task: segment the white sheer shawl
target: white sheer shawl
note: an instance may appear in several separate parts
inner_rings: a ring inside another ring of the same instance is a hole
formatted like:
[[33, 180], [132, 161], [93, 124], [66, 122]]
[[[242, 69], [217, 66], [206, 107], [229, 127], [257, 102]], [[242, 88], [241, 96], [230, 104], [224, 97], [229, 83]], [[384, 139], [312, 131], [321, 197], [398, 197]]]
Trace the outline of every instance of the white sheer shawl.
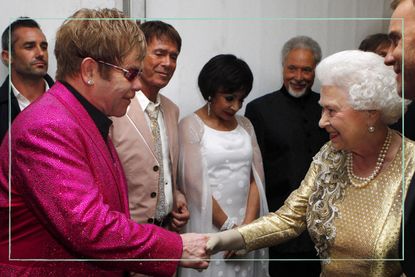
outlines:
[[[213, 228], [212, 217], [212, 195], [208, 181], [206, 161], [202, 155], [201, 147], [201, 143], [204, 133], [204, 122], [194, 113], [181, 120], [179, 127], [179, 136], [180, 146], [179, 163], [178, 184], [183, 192], [185, 193], [190, 213], [190, 219], [185, 228], [185, 232], [208, 233], [217, 231]], [[264, 175], [262, 159], [260, 149], [258, 145], [253, 127], [251, 123], [247, 118], [240, 116], [236, 116], [239, 125], [243, 127], [251, 137], [252, 148], [253, 152], [252, 172], [256, 182], [260, 197], [260, 216], [264, 215], [268, 213], [268, 207], [265, 195], [264, 184]], [[255, 255], [255, 259], [268, 259], [268, 251], [266, 249], [261, 251], [262, 255]], [[256, 262], [255, 264], [263, 268], [265, 263]], [[197, 275], [196, 271], [193, 271], [193, 277]]]

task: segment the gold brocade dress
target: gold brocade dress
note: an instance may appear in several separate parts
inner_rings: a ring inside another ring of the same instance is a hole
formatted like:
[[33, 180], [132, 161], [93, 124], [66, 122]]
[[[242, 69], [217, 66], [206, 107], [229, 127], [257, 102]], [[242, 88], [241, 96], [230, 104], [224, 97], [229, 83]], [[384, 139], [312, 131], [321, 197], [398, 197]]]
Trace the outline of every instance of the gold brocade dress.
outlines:
[[322, 271], [321, 276], [360, 276], [368, 277], [372, 276], [387, 277], [401, 276], [402, 270], [399, 261], [398, 247], [400, 232], [402, 201], [402, 193], [406, 194], [407, 189], [415, 169], [415, 143], [405, 138], [403, 152], [401, 147], [391, 164], [366, 186], [362, 188], [357, 188], [351, 185], [347, 176], [346, 165], [346, 152], [333, 149], [330, 142], [325, 145], [314, 158], [307, 174], [302, 182], [300, 187], [291, 194], [280, 209], [238, 229], [245, 241], [247, 250], [251, 250], [271, 246], [290, 239], [298, 235], [307, 228], [315, 244], [322, 262]]

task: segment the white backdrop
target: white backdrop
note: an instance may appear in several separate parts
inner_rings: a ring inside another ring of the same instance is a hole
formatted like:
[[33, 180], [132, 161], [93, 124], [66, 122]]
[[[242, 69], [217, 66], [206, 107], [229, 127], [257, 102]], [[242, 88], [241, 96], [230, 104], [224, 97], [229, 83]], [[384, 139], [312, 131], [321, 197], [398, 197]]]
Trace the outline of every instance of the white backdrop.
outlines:
[[[65, 18], [71, 15], [80, 8], [93, 8], [114, 7], [122, 10], [123, 6], [123, 0], [79, 0], [75, 1], [57, 0], [3, 0], [1, 4], [0, 15], [0, 34], [2, 34], [6, 27], [20, 16], [28, 16], [36, 20], [40, 25], [42, 30], [47, 38], [49, 45], [49, 73], [54, 79], [56, 68], [56, 62], [53, 51], [54, 47], [56, 30], [61, 25]], [[8, 74], [8, 70], [6, 66], [0, 65], [0, 85]]]
[[[246, 98], [246, 103], [255, 98], [280, 88], [282, 81], [282, 73], [280, 53], [283, 44], [293, 36], [302, 35], [307, 35], [319, 42], [323, 53], [323, 57], [342, 50], [357, 48], [363, 38], [369, 34], [387, 31], [388, 19], [364, 20], [362, 18], [386, 18], [390, 17], [389, 0], [266, 0], [258, 1], [242, 0], [214, 1], [195, 0], [189, 1], [171, 0], [167, 1], [157, 0], [146, 1], [145, 16], [149, 18], [174, 19], [166, 20], [178, 30], [183, 39], [182, 52], [179, 57], [176, 73], [169, 85], [162, 92], [173, 99], [180, 107], [182, 117], [190, 113], [203, 104], [203, 100], [197, 87], [197, 77], [203, 65], [214, 55], [222, 53], [232, 53], [245, 60], [249, 64], [254, 75], [254, 85], [250, 95]], [[358, 18], [355, 20], [341, 20], [341, 18]], [[316, 83], [313, 89], [318, 90], [320, 86]], [[244, 114], [244, 106], [240, 112]]]
[[[0, 13], [0, 32], [10, 23], [10, 21], [22, 15], [29, 16], [37, 19], [49, 41], [50, 74], [54, 76], [56, 64], [53, 54], [54, 35], [57, 28], [65, 18], [81, 7], [115, 7], [120, 9], [129, 8], [131, 17], [146, 17], [150, 19], [161, 19], [173, 25], [181, 34], [183, 41], [182, 50], [178, 60], [177, 70], [171, 82], [162, 92], [179, 105], [182, 118], [204, 104], [197, 87], [197, 76], [203, 65], [214, 55], [222, 53], [232, 53], [245, 60], [252, 69], [254, 76], [254, 86], [246, 102], [279, 88], [282, 82], [280, 52], [282, 45], [290, 38], [297, 35], [308, 35], [321, 44], [323, 57], [338, 51], [356, 48], [365, 36], [377, 32], [387, 32], [389, 12], [389, 0], [265, 0], [258, 1], [242, 0], [194, 0], [190, 1], [180, 0], [163, 1], [159, 0], [81, 0], [75, 1], [53, 0], [38, 0], [32, 1], [20, 0], [8, 1], [3, 1]], [[0, 70], [0, 81], [2, 82], [7, 74], [7, 68], [2, 66]], [[318, 90], [319, 85], [315, 84], [314, 89]]]

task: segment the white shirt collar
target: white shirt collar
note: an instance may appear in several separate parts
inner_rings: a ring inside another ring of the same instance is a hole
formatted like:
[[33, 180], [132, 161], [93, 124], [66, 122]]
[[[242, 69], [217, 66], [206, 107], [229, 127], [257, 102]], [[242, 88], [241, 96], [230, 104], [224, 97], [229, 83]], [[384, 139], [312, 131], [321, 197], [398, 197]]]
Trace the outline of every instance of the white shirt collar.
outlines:
[[[20, 110], [23, 111], [26, 107], [30, 105], [30, 101], [16, 88], [12, 82], [10, 82], [13, 93], [17, 100], [19, 105]], [[45, 90], [46, 92], [49, 88], [49, 86], [45, 79], [44, 81], [45, 83]]]
[[[151, 101], [146, 97], [142, 91], [137, 91], [136, 94], [135, 98], [139, 103], [143, 111], [145, 111], [145, 110]], [[159, 106], [161, 102], [160, 101], [160, 96], [158, 93], [156, 100], [155, 104], [154, 102], [155, 107], [157, 107]]]

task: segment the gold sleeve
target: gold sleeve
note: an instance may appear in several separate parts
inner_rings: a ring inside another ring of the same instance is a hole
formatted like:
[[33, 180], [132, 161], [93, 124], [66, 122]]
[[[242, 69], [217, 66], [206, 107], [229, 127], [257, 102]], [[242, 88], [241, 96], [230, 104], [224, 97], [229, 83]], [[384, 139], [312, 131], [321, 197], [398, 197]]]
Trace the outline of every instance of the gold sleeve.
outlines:
[[246, 250], [250, 251], [279, 244], [300, 235], [306, 228], [306, 213], [309, 199], [314, 185], [314, 181], [318, 172], [319, 166], [313, 162], [299, 188], [291, 193], [289, 197], [285, 200], [284, 205], [275, 212], [266, 215], [258, 219], [247, 225], [242, 226], [237, 229], [241, 234], [245, 242], [245, 246]]

